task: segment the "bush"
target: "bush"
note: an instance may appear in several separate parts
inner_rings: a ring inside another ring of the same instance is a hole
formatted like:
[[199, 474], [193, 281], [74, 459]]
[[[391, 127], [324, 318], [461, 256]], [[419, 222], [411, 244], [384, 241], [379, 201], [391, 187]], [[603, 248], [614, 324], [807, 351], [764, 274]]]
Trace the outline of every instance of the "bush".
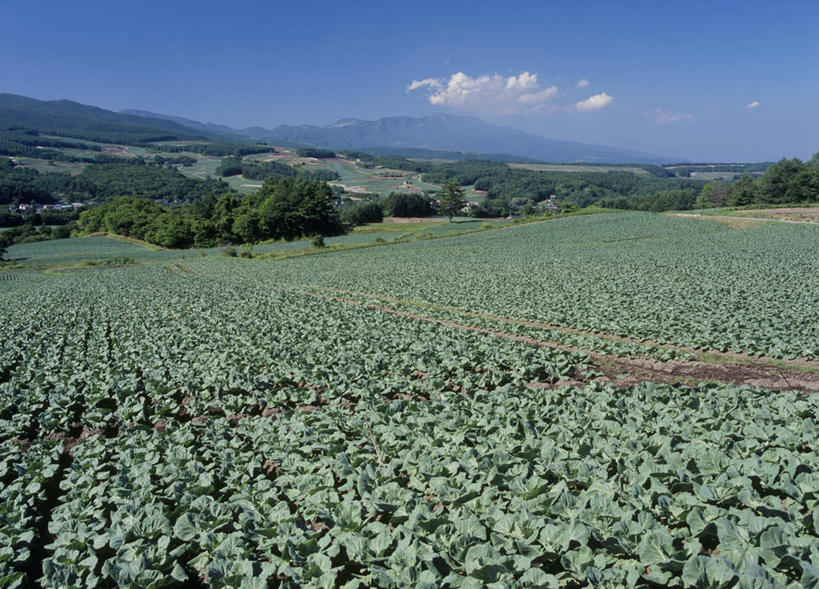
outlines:
[[383, 221], [383, 211], [379, 205], [373, 202], [365, 202], [345, 206], [340, 208], [339, 216], [342, 222], [347, 225], [362, 225], [368, 223], [379, 223]]
[[325, 247], [324, 236], [320, 234], [317, 234], [312, 237], [312, 246], [315, 248], [323, 248]]
[[429, 198], [418, 194], [396, 193], [392, 193], [380, 201], [383, 208], [389, 215], [397, 217], [423, 217], [432, 216], [434, 213], [433, 201]]
[[241, 249], [239, 256], [243, 258], [253, 258], [254, 256], [252, 249], [252, 246], [249, 244], [245, 244]]
[[226, 246], [224, 250], [225, 254], [229, 257], [235, 257], [237, 256], [237, 252], [235, 248], [231, 246]]

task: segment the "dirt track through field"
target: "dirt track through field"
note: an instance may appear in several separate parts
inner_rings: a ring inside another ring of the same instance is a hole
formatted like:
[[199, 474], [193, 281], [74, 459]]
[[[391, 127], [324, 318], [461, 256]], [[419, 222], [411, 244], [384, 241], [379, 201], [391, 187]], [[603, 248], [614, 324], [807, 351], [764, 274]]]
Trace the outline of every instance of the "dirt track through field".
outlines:
[[[715, 357], [716, 361], [695, 360], [691, 361], [657, 361], [648, 359], [610, 355], [592, 350], [550, 341], [423, 315], [353, 298], [357, 296], [394, 302], [402, 302], [397, 299], [375, 295], [312, 287], [326, 293], [282, 287], [277, 287], [292, 292], [359, 306], [458, 329], [497, 336], [526, 344], [553, 348], [587, 355], [593, 362], [593, 368], [605, 375], [597, 379], [626, 386], [647, 381], [671, 383], [697, 384], [701, 382], [719, 382], [753, 386], [777, 390], [798, 390], [819, 393], [819, 362], [804, 360], [779, 360], [737, 353], [705, 352], [691, 348], [658, 344], [619, 336], [603, 335], [569, 328], [552, 326], [535, 322], [495, 317], [490, 315], [460, 311], [463, 315], [513, 323], [528, 325], [595, 337], [612, 341], [642, 343], [661, 348], [692, 351], [700, 357]], [[411, 303], [420, 307], [435, 308], [431, 305]]]
[[721, 220], [728, 220], [740, 222], [777, 222], [814, 225], [819, 221], [815, 220], [800, 220], [788, 218], [782, 216], [758, 217], [739, 216], [717, 215], [705, 215], [689, 213], [674, 213], [669, 216], [692, 218], [700, 220], [707, 220], [721, 222]]

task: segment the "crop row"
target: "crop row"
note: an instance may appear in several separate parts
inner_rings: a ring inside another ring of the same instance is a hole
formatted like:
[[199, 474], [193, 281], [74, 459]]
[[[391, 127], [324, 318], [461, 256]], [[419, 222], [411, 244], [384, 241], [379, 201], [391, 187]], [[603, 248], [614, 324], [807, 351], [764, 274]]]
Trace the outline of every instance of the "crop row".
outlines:
[[[454, 391], [428, 402], [397, 399], [359, 410], [334, 402], [317, 411], [292, 410], [271, 416], [169, 423], [164, 430], [136, 428], [113, 438], [92, 435], [75, 448], [47, 526], [51, 536], [41, 581], [44, 586], [156, 586], [200, 579], [212, 586], [283, 584], [318, 586], [563, 586], [587, 583], [609, 586], [812, 586], [819, 566], [819, 464], [815, 450], [817, 402], [784, 393], [772, 399], [765, 391], [731, 387], [692, 388], [646, 385], [623, 391], [597, 388], [531, 391], [520, 385], [507, 385], [501, 392], [477, 391], [471, 399]], [[23, 521], [15, 528], [3, 527], [2, 533], [17, 534], [14, 546], [23, 547], [36, 522]], [[40, 475], [28, 467], [3, 492], [14, 495]], [[25, 456], [26, 461], [56, 452], [49, 442], [37, 442]]]
[[[227, 415], [323, 404], [338, 398], [352, 404], [397, 396], [428, 398], [445, 389], [491, 389], [505, 384], [538, 381], [552, 382], [573, 376], [587, 362], [584, 355], [529, 346], [490, 335], [467, 332], [349, 305], [330, 304], [318, 299], [246, 285], [242, 292], [253, 304], [238, 304], [230, 283], [164, 273], [159, 267], [111, 270], [94, 283], [84, 282], [81, 276], [61, 277], [4, 303], [15, 319], [0, 326], [0, 438], [33, 437], [54, 433], [155, 423], [162, 419], [197, 416], [216, 409]], [[128, 284], [129, 297], [117, 297], [115, 291]]]
[[230, 273], [233, 277], [289, 285], [326, 287], [393, 297], [501, 316], [700, 349], [743, 352], [786, 358], [819, 356], [819, 227], [771, 223], [737, 232], [719, 223], [647, 214], [632, 213], [578, 217], [467, 236], [283, 261], [245, 264], [216, 260], [201, 266], [201, 273], [212, 275]]

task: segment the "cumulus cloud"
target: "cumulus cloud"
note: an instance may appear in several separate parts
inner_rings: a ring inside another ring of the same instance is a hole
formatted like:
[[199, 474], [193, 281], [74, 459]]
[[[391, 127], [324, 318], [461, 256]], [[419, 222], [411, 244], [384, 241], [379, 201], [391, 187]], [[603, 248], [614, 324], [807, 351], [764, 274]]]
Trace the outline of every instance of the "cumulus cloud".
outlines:
[[650, 112], [644, 114], [645, 118], [656, 123], [663, 124], [671, 124], [683, 122], [691, 122], [694, 118], [692, 114], [680, 112], [671, 112], [658, 108]]
[[601, 109], [609, 104], [613, 101], [613, 97], [604, 92], [594, 95], [583, 101], [579, 101], [575, 104], [575, 108], [580, 111], [588, 111]]
[[754, 100], [746, 106], [748, 107], [746, 108], [753, 109], [754, 109], [760, 106], [760, 102], [756, 100]]
[[582, 88], [587, 87], [590, 83], [588, 79], [584, 78], [580, 80], [579, 80], [576, 85], [577, 88]]
[[487, 74], [473, 77], [461, 72], [453, 74], [448, 78], [428, 78], [411, 82], [406, 88], [407, 92], [424, 88], [428, 89], [428, 99], [431, 104], [438, 106], [448, 106], [468, 110], [490, 112], [501, 114], [521, 114], [541, 110], [547, 107], [547, 102], [559, 93], [557, 86], [541, 87], [536, 74], [524, 71], [520, 74], [506, 77], [498, 74]]

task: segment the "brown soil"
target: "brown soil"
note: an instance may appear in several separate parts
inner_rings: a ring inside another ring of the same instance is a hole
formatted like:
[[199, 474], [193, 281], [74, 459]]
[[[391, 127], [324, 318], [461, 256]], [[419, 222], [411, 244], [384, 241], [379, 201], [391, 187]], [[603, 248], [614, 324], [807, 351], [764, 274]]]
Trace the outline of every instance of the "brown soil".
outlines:
[[750, 214], [756, 214], [762, 217], [773, 216], [778, 218], [787, 219], [809, 221], [819, 221], [819, 207], [795, 207], [791, 208], [782, 208], [768, 209], [748, 210], [743, 212]]
[[428, 218], [420, 217], [422, 218], [414, 217], [393, 217], [389, 220], [385, 220], [384, 223], [387, 224], [392, 223], [399, 224], [422, 223], [427, 223], [435, 220]]
[[731, 362], [728, 355], [716, 362], [694, 361], [659, 361], [606, 355], [602, 353], [563, 344], [435, 318], [383, 306], [330, 295], [302, 292], [307, 295], [354, 304], [384, 312], [459, 329], [492, 335], [531, 345], [547, 347], [585, 354], [592, 360], [592, 367], [605, 375], [604, 380], [626, 386], [648, 381], [653, 382], [695, 384], [702, 382], [719, 382], [754, 386], [776, 390], [798, 390], [810, 392], [819, 392], [819, 375], [798, 369], [805, 366], [819, 366], [817, 363], [806, 361], [789, 361], [795, 365], [775, 366], [764, 363], [764, 359], [755, 357], [754, 362]]
[[[432, 309], [437, 309], [460, 315], [485, 319], [498, 322], [517, 324], [578, 335], [587, 336], [619, 343], [634, 343], [667, 350], [685, 352], [696, 355], [698, 359], [713, 358], [719, 363], [733, 363], [743, 365], [769, 365], [775, 368], [794, 369], [803, 369], [819, 372], [819, 361], [804, 359], [777, 359], [764, 356], [759, 356], [738, 352], [723, 352], [715, 350], [703, 350], [691, 347], [671, 344], [664, 344], [650, 340], [634, 338], [596, 332], [574, 328], [554, 325], [543, 322], [517, 319], [445, 307], [437, 307], [431, 304], [411, 302], [413, 306]], [[345, 295], [356, 296], [403, 304], [408, 304], [397, 298], [373, 294], [318, 287], [310, 287], [315, 289]], [[347, 302], [357, 302], [343, 298]], [[556, 343], [553, 347], [559, 347]]]

